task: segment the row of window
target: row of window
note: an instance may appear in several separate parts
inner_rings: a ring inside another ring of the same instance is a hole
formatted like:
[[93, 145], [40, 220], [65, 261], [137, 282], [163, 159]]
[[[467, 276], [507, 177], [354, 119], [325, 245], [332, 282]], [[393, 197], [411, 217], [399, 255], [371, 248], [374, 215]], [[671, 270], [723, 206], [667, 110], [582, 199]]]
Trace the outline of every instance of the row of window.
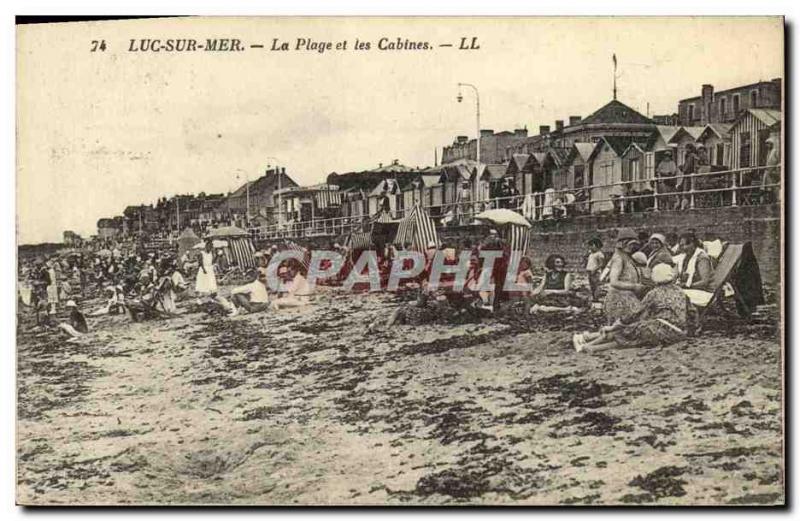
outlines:
[[[695, 110], [696, 108], [694, 104], [689, 104], [687, 107], [687, 115], [689, 120], [700, 119], [700, 114]], [[735, 93], [732, 97], [732, 112], [734, 115], [739, 113], [740, 108], [740, 95]], [[727, 96], [721, 96], [719, 100], [719, 114], [723, 115], [727, 114]], [[758, 105], [758, 91], [753, 89], [750, 93], [750, 107], [755, 109]]]

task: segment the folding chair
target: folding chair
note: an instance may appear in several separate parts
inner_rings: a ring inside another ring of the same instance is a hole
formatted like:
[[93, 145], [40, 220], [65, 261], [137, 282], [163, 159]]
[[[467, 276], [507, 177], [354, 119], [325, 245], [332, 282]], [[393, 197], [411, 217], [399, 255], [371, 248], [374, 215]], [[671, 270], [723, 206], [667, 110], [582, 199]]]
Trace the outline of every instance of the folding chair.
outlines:
[[[740, 317], [748, 319], [757, 306], [764, 303], [763, 291], [759, 267], [750, 242], [742, 244], [727, 244], [717, 262], [710, 290], [711, 298], [704, 304], [692, 299], [692, 303], [697, 311], [695, 319], [695, 331], [699, 331], [706, 314], [715, 305], [724, 309], [722, 305], [725, 284], [729, 283], [733, 288], [737, 312]], [[685, 290], [688, 296], [692, 290]]]

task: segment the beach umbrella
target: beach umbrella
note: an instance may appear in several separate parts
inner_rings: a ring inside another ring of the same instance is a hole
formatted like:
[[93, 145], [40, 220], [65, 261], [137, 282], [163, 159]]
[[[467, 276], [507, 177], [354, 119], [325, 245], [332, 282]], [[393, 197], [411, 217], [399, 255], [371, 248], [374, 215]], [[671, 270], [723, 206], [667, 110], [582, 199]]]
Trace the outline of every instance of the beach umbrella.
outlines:
[[[224, 240], [218, 239], [214, 239], [212, 242], [213, 248], [224, 248], [228, 246], [228, 242]], [[205, 248], [205, 242], [201, 241], [194, 246], [193, 249], [201, 250]]]
[[177, 240], [178, 246], [178, 259], [187, 251], [193, 248], [197, 243], [200, 239], [191, 228], [186, 228], [179, 236]]
[[487, 221], [499, 226], [510, 224], [531, 228], [531, 225], [525, 217], [518, 213], [508, 209], [490, 209], [476, 215], [475, 218], [480, 220]]

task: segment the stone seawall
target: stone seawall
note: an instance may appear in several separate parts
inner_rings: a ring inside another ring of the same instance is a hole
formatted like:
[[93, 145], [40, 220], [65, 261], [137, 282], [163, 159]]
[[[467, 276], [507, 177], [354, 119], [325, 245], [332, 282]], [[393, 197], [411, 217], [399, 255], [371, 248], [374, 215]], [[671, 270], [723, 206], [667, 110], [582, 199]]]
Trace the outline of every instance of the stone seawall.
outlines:
[[[617, 231], [621, 227], [629, 227], [639, 232], [668, 234], [674, 232], [679, 234], [693, 228], [700, 239], [709, 240], [718, 238], [728, 242], [752, 242], [761, 270], [764, 283], [774, 287], [780, 283], [781, 263], [781, 208], [777, 205], [766, 205], [636, 213], [632, 214], [579, 216], [567, 219], [537, 222], [531, 228], [528, 254], [539, 267], [547, 256], [559, 252], [567, 259], [568, 267], [573, 270], [583, 270], [588, 252], [586, 242], [593, 236], [599, 237], [604, 243], [604, 250], [610, 257]], [[441, 240], [454, 246], [462, 244], [464, 240], [477, 241], [486, 236], [489, 227], [480, 225], [439, 228]], [[297, 239], [298, 243], [318, 248], [330, 246], [332, 237], [318, 237], [311, 239]]]

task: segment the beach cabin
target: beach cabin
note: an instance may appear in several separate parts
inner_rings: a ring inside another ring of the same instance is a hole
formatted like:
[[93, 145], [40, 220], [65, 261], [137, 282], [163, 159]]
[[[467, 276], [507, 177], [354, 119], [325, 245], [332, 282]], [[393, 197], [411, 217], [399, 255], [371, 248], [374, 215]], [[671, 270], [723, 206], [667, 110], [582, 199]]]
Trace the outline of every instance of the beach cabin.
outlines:
[[545, 155], [542, 168], [544, 175], [544, 183], [547, 188], [552, 188], [557, 191], [573, 189], [572, 179], [566, 167], [570, 149], [564, 148], [549, 148]]
[[686, 126], [678, 128], [679, 129], [670, 140], [668, 144], [672, 145], [675, 149], [674, 156], [674, 160], [679, 167], [684, 164], [687, 145], [691, 144], [693, 146], [697, 145], [697, 140], [700, 136], [705, 128], [700, 126]]
[[378, 183], [368, 195], [368, 207], [369, 215], [372, 216], [381, 211], [387, 212], [394, 217], [398, 210], [398, 199], [401, 194], [399, 185], [397, 180], [393, 178], [388, 178]]
[[720, 123], [707, 124], [703, 131], [697, 139], [697, 145], [703, 145], [706, 152], [706, 158], [708, 165], [717, 169], [726, 169], [730, 168], [731, 160], [731, 141], [730, 132], [732, 125]]
[[781, 121], [781, 112], [773, 109], [746, 109], [736, 120], [730, 130], [731, 149], [730, 164], [732, 169], [746, 168], [766, 164], [767, 149], [766, 142], [770, 135], [771, 128], [778, 128]]
[[590, 208], [590, 213], [608, 213], [622, 210], [618, 203], [620, 198], [624, 196], [624, 191], [621, 185], [614, 183], [621, 183], [623, 176], [622, 155], [634, 140], [629, 137], [601, 137], [598, 142], [590, 157], [592, 177], [592, 183], [589, 190]]
[[474, 188], [474, 200], [481, 203], [488, 204], [489, 200], [493, 198], [498, 191], [498, 189], [507, 174], [508, 169], [508, 165], [502, 164], [481, 164], [480, 168], [476, 168], [473, 174], [474, 180], [473, 186]]

